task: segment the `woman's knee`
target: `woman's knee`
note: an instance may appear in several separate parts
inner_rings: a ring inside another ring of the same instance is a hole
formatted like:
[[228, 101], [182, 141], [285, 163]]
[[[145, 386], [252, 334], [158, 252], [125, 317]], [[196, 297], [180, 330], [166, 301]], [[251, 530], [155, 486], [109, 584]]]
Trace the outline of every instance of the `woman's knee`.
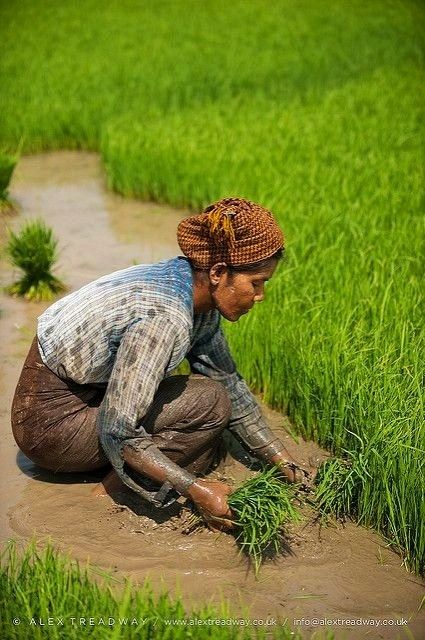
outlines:
[[194, 389], [193, 390], [197, 395], [199, 399], [200, 408], [202, 412], [206, 410], [209, 413], [210, 421], [214, 421], [215, 425], [224, 429], [230, 420], [232, 409], [231, 401], [228, 393], [223, 384], [218, 381], [202, 376], [193, 376]]

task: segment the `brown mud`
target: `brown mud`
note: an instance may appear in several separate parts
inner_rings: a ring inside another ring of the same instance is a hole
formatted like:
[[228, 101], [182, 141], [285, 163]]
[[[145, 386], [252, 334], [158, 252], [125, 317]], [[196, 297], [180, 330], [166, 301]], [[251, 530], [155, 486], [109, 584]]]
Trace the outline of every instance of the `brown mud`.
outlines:
[[[26, 540], [34, 535], [40, 541], [51, 539], [57, 547], [84, 561], [89, 558], [92, 562], [139, 582], [148, 577], [156, 589], [165, 586], [173, 593], [177, 587], [187, 604], [228, 599], [235, 613], [248, 606], [250, 618], [286, 620], [293, 626], [295, 619], [362, 619], [384, 620], [408, 619], [410, 630], [416, 640], [424, 638], [425, 621], [422, 612], [418, 613], [423, 593], [423, 582], [403, 568], [401, 559], [374, 533], [350, 523], [322, 527], [316, 522], [312, 511], [304, 510], [304, 521], [291, 530], [289, 554], [263, 565], [257, 581], [238, 551], [232, 536], [203, 530], [183, 535], [177, 506], [160, 512], [145, 508], [129, 493], [94, 498], [91, 492], [100, 475], [54, 475], [39, 469], [19, 452], [11, 434], [9, 412], [14, 390], [23, 361], [35, 331], [37, 317], [46, 306], [11, 298], [2, 293], [0, 301], [1, 355], [0, 393], [1, 464], [3, 487], [0, 509], [0, 541], [13, 537]], [[11, 188], [11, 195], [21, 211], [17, 216], [3, 216], [0, 234], [4, 243], [5, 223], [16, 229], [24, 218], [41, 216], [53, 227], [61, 249], [57, 273], [72, 290], [101, 275], [138, 262], [150, 262], [173, 256], [178, 252], [175, 236], [176, 224], [185, 213], [171, 208], [124, 199], [106, 190], [98, 157], [93, 153], [61, 152], [23, 158], [18, 166]], [[395, 639], [408, 637], [403, 627], [362, 625], [355, 628], [335, 625], [331, 626], [337, 638]], [[314, 443], [297, 443], [284, 431], [285, 419], [278, 413], [265, 408], [272, 427], [280, 432], [291, 453], [305, 462], [321, 459], [324, 455]], [[214, 475], [236, 484], [249, 474], [242, 458], [242, 463], [229, 454]], [[3, 260], [0, 265], [3, 286], [12, 283], [13, 273]], [[315, 629], [305, 624], [299, 627], [307, 638]]]

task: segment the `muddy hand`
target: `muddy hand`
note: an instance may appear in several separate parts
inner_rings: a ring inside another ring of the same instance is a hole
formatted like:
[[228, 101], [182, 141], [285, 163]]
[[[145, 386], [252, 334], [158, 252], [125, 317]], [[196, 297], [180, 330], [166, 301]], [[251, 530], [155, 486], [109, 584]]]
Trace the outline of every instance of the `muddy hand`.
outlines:
[[227, 485], [221, 482], [215, 481], [210, 481], [199, 479], [194, 482], [189, 488], [186, 495], [191, 498], [206, 521], [209, 527], [218, 530], [226, 530], [233, 528], [232, 513], [227, 503], [227, 496], [231, 493], [232, 489]]
[[272, 459], [272, 461], [280, 470], [285, 479], [291, 483], [299, 484], [304, 489], [311, 490], [313, 486], [315, 478], [317, 474], [317, 469], [313, 467], [308, 467], [301, 465], [294, 459], [286, 453], [282, 453], [276, 454]]
[[210, 530], [215, 532], [228, 531], [234, 529], [234, 521], [228, 518], [224, 518], [213, 516], [209, 513], [198, 508], [198, 510], [203, 519]]

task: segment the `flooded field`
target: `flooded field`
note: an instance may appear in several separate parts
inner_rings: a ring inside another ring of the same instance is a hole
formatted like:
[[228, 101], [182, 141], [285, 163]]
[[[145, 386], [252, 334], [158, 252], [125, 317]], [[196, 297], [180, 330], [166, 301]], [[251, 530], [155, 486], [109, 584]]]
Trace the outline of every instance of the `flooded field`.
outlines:
[[[0, 426], [2, 435], [1, 466], [3, 477], [0, 530], [2, 540], [15, 536], [25, 540], [35, 535], [38, 540], [50, 538], [58, 548], [69, 551], [78, 559], [91, 561], [114, 572], [131, 576], [137, 582], [148, 577], [156, 588], [164, 584], [172, 591], [179, 588], [187, 603], [228, 599], [236, 612], [248, 606], [251, 618], [275, 617], [281, 620], [354, 618], [382, 620], [409, 619], [409, 628], [417, 640], [424, 637], [425, 619], [419, 609], [423, 593], [423, 582], [402, 568], [400, 558], [387, 548], [381, 537], [351, 523], [324, 528], [315, 522], [313, 513], [306, 510], [303, 522], [292, 530], [291, 553], [263, 567], [257, 580], [239, 555], [233, 537], [204, 530], [188, 536], [181, 532], [178, 508], [159, 512], [144, 508], [130, 493], [95, 498], [91, 492], [100, 475], [54, 475], [37, 468], [19, 452], [11, 434], [9, 413], [12, 397], [22, 364], [35, 332], [36, 318], [47, 305], [24, 302], [1, 294], [1, 329]], [[18, 166], [10, 193], [18, 206], [20, 214], [3, 219], [1, 233], [4, 242], [4, 222], [17, 229], [24, 218], [42, 216], [53, 229], [59, 240], [60, 255], [57, 273], [72, 290], [103, 274], [140, 262], [152, 262], [178, 254], [175, 231], [178, 221], [187, 213], [164, 206], [123, 199], [106, 191], [98, 155], [78, 152], [59, 152], [24, 158]], [[322, 459], [325, 454], [313, 443], [297, 443], [284, 431], [285, 419], [278, 413], [265, 408], [272, 427], [279, 431], [292, 454], [305, 461]], [[333, 627], [337, 638], [372, 638], [392, 639], [398, 637], [394, 627], [369, 628], [366, 624], [355, 629]], [[230, 453], [214, 474], [236, 484], [249, 473], [242, 455], [238, 461]], [[10, 284], [14, 276], [3, 258], [1, 265], [2, 285]], [[307, 638], [312, 629], [302, 626]], [[408, 637], [402, 629], [399, 637]]]

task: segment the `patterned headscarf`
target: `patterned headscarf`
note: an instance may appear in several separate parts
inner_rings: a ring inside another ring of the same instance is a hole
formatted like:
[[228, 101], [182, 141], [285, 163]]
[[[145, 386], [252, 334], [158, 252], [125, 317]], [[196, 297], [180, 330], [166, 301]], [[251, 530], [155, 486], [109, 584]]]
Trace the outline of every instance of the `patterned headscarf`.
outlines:
[[178, 225], [177, 236], [178, 243], [182, 251], [193, 263], [198, 268], [207, 269], [220, 261], [238, 267], [255, 263], [267, 259], [284, 247], [284, 237], [271, 212], [256, 203], [241, 198], [225, 198], [208, 206], [201, 214], [183, 219]]

